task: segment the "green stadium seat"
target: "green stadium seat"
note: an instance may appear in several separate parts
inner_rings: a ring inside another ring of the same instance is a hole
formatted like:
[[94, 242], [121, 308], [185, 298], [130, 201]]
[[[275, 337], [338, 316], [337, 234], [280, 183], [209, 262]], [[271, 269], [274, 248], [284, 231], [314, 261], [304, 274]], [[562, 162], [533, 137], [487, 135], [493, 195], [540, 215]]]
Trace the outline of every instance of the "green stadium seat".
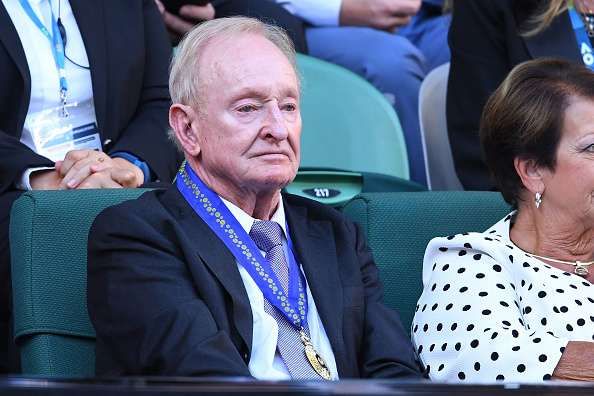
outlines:
[[[95, 334], [86, 310], [86, 248], [88, 231], [96, 215], [105, 208], [123, 201], [135, 198], [147, 190], [40, 191], [27, 192], [16, 201], [12, 209], [10, 230], [12, 263], [13, 307], [15, 326], [15, 341], [20, 346], [23, 374], [53, 377], [88, 377], [94, 375], [94, 344]], [[363, 194], [349, 202], [343, 210], [349, 216], [363, 226], [380, 270], [385, 289], [385, 298], [388, 305], [399, 310], [405, 325], [409, 329], [416, 302], [421, 290], [421, 264], [426, 243], [434, 236], [474, 230], [482, 231], [510, 210], [497, 193], [487, 192], [407, 192], [403, 193], [377, 193]]]
[[23, 374], [56, 377], [83, 377], [94, 376], [94, 343], [95, 333], [88, 316], [86, 305], [87, 236], [90, 227], [97, 214], [105, 208], [123, 201], [136, 198], [148, 190], [140, 189], [120, 189], [116, 190], [36, 191], [25, 192], [14, 204], [11, 213], [10, 238], [12, 265], [14, 336], [20, 351]]
[[422, 291], [422, 266], [425, 249], [432, 237], [449, 235], [469, 231], [483, 231], [498, 221], [510, 211], [510, 207], [504, 202], [500, 194], [495, 192], [443, 191], [425, 192], [385, 193], [362, 194], [351, 201], [343, 208], [343, 213], [362, 226], [365, 231], [384, 286], [384, 300], [387, 305], [399, 311], [405, 329], [409, 332], [417, 301]]
[[[330, 204], [343, 203], [353, 196], [354, 191], [365, 191], [356, 180], [361, 173], [378, 174], [401, 179], [409, 180], [409, 170], [407, 152], [401, 125], [393, 108], [378, 90], [361, 77], [339, 66], [300, 54], [296, 59], [302, 79], [301, 111], [303, 122], [301, 167], [309, 169], [306, 175], [299, 174], [295, 182], [303, 183], [307, 182], [309, 189], [330, 190], [341, 193], [341, 196], [330, 200], [326, 197], [303, 193], [301, 186], [290, 188], [291, 192]], [[317, 169], [320, 173], [316, 175], [312, 168]], [[330, 174], [323, 172], [335, 172]]]

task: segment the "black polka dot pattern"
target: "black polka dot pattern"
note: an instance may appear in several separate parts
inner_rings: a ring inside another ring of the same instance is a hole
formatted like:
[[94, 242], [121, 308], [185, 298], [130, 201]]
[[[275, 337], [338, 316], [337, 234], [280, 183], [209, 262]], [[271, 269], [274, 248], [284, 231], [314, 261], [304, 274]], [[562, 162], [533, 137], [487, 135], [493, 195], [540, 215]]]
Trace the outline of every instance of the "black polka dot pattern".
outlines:
[[487, 382], [500, 381], [539, 382], [550, 379], [568, 341], [573, 340], [594, 341], [594, 289], [591, 284], [580, 277], [542, 262], [519, 249], [509, 239], [509, 221], [502, 220], [485, 233], [467, 233], [445, 238], [436, 238], [429, 243], [424, 261], [423, 279], [424, 287], [411, 328], [413, 341], [424, 365], [434, 368], [428, 373], [431, 379], [461, 382]]

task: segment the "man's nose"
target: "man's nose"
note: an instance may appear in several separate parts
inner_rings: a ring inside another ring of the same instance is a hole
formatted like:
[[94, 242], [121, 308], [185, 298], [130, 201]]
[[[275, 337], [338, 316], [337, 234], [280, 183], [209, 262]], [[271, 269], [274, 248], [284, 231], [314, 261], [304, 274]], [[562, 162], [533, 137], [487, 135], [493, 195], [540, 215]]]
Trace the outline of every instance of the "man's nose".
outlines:
[[268, 109], [265, 122], [263, 126], [263, 133], [265, 133], [265, 137], [269, 136], [277, 140], [282, 140], [287, 139], [288, 135], [288, 130], [285, 119], [281, 110], [276, 103], [270, 105]]

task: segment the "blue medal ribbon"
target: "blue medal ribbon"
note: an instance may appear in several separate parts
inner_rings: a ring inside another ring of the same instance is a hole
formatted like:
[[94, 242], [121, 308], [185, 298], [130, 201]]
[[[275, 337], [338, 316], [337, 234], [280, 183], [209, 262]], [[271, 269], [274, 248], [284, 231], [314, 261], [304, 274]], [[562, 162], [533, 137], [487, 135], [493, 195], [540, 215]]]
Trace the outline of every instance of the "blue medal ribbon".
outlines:
[[28, 0], [20, 0], [20, 4], [25, 12], [43, 34], [50, 41], [53, 56], [59, 74], [60, 92], [60, 98], [65, 105], [66, 94], [68, 90], [68, 85], [65, 72], [65, 52], [64, 45], [57, 22], [52, 10], [51, 14], [52, 18], [52, 32], [51, 34], [39, 18], [30, 5]]
[[285, 293], [268, 260], [264, 258], [257, 246], [232, 214], [218, 195], [205, 185], [188, 164], [184, 162], [179, 171], [176, 180], [176, 185], [179, 191], [195, 212], [211, 229], [233, 254], [237, 261], [249, 274], [269, 302], [284, 315], [287, 320], [298, 330], [307, 329], [307, 313], [308, 309], [305, 288], [305, 280], [295, 259], [293, 247], [290, 237], [287, 232], [288, 248], [288, 270], [289, 276], [288, 293]]
[[581, 17], [575, 8], [570, 8], [569, 12], [571, 19], [572, 24], [578, 45], [578, 48], [583, 60], [584, 64], [589, 68], [594, 71], [594, 53], [591, 42], [587, 34], [585, 26], [583, 21]]

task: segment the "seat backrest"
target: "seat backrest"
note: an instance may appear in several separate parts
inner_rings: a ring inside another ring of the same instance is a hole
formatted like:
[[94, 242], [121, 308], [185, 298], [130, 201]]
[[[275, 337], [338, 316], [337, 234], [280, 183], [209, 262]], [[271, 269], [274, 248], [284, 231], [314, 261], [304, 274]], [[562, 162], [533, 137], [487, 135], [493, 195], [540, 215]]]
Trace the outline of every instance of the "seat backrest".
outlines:
[[427, 176], [427, 182], [430, 190], [464, 190], [455, 171], [448, 134], [446, 115], [446, 100], [447, 86], [450, 64], [448, 63], [434, 69], [424, 80], [419, 91], [419, 117]]
[[409, 331], [417, 301], [422, 291], [422, 266], [424, 254], [427, 244], [432, 238], [464, 232], [477, 231], [482, 232], [505, 216], [511, 210], [498, 192], [446, 191], [428, 191], [424, 192], [380, 193], [363, 194], [350, 201], [343, 209], [343, 213], [361, 225], [364, 229], [384, 286], [384, 302], [399, 312], [405, 329]]
[[339, 66], [300, 54], [297, 61], [302, 80], [301, 111], [303, 122], [301, 166], [313, 168], [329, 168], [348, 171], [377, 173], [409, 179], [409, 169], [405, 141], [399, 120], [394, 110], [383, 95], [361, 77]]
[[13, 298], [14, 336], [20, 350], [22, 370], [24, 374], [73, 377], [94, 376], [94, 345], [95, 333], [88, 316], [86, 301], [87, 238], [89, 229], [97, 214], [106, 207], [137, 197], [148, 190], [140, 189], [121, 189], [115, 190], [35, 191], [25, 192], [12, 206], [10, 224], [10, 239]]
[[331, 170], [320, 170], [305, 168], [300, 169], [292, 183], [288, 185], [285, 189], [288, 193], [305, 197], [326, 204], [339, 208], [357, 195], [363, 192], [390, 192], [413, 191], [426, 191], [425, 187], [409, 180], [399, 178], [382, 174], [354, 172]]

